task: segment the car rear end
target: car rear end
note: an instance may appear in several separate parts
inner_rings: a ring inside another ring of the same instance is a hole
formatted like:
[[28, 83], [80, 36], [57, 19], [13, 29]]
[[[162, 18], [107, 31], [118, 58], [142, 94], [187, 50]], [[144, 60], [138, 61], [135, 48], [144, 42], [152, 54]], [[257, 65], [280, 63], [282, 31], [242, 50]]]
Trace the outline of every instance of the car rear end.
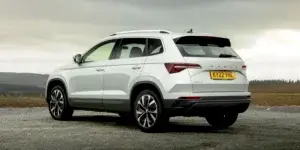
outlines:
[[201, 115], [205, 116], [208, 114], [224, 112], [232, 112], [241, 113], [247, 110], [249, 106], [251, 93], [248, 90], [248, 85], [249, 83], [246, 74], [246, 66], [244, 62], [236, 52], [232, 49], [230, 40], [226, 38], [207, 36], [186, 35], [173, 38], [174, 43], [186, 63], [167, 63], [166, 66], [167, 70], [172, 73], [172, 71], [176, 73], [176, 69], [179, 72], [183, 70], [187, 71], [190, 77], [191, 94], [179, 96], [176, 100], [173, 101], [171, 107], [182, 111], [178, 111], [173, 115]]

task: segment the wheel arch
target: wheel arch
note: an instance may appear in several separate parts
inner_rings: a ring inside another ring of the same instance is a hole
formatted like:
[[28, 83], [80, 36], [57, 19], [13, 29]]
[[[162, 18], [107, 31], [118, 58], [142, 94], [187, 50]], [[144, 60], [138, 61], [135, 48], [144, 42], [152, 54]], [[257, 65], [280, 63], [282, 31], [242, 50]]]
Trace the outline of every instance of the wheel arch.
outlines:
[[134, 98], [138, 93], [145, 89], [150, 89], [157, 93], [160, 99], [162, 104], [164, 105], [163, 96], [163, 94], [161, 90], [157, 84], [151, 81], [140, 81], [136, 83], [132, 86], [129, 97], [130, 101], [130, 108], [132, 108], [133, 103], [135, 99]]
[[48, 102], [48, 98], [47, 98], [49, 93], [52, 87], [53, 88], [55, 86], [59, 85], [62, 86], [62, 87], [65, 91], [67, 96], [68, 96], [68, 92], [67, 87], [63, 79], [59, 78], [53, 78], [51, 79], [47, 82], [47, 83], [45, 91], [45, 96], [46, 102]]

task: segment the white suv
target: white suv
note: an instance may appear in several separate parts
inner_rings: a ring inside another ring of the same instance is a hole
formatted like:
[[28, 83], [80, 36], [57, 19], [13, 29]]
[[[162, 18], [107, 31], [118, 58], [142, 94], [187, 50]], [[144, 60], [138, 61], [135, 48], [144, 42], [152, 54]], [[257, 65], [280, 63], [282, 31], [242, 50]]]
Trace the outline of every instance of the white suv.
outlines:
[[173, 33], [169, 31], [161, 30], [138, 30], [136, 31], [128, 31], [115, 33], [103, 39], [99, 43], [83, 54], [78, 54], [74, 56], [74, 63], [63, 67], [51, 73], [47, 82], [45, 94], [51, 116], [57, 120], [64, 120], [69, 119], [72, 115], [74, 110], [94, 110], [118, 113], [122, 116], [131, 117], [142, 131], [149, 132], [159, 129], [173, 116], [196, 116], [205, 117], [208, 122], [214, 127], [221, 128], [226, 128], [232, 125], [236, 121], [238, 114], [246, 111], [249, 107], [251, 94], [248, 90], [248, 81], [246, 75], [246, 66], [243, 61], [231, 47], [231, 41], [227, 38], [218, 37], [208, 34], [180, 33]]

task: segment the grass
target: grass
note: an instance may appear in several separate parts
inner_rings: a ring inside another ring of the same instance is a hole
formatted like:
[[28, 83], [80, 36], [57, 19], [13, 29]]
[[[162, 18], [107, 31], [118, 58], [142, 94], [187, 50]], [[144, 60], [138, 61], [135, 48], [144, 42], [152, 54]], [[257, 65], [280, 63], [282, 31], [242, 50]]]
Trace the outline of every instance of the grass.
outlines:
[[[279, 84], [263, 85], [259, 84], [261, 85], [250, 85], [249, 89], [252, 93], [252, 103], [253, 105], [264, 106], [285, 106], [296, 105], [300, 106], [300, 84]], [[19, 99], [19, 97], [13, 96], [8, 97], [2, 96], [0, 94], [0, 108], [3, 107], [43, 107], [47, 106], [45, 101], [44, 98], [38, 95], [33, 95]]]
[[252, 93], [252, 104], [262, 106], [289, 106], [296, 105], [300, 106], [300, 93]]
[[32, 96], [30, 97], [24, 97], [21, 99], [18, 98], [20, 97], [13, 97], [15, 96], [7, 97], [1, 96], [0, 99], [0, 108], [7, 107], [39, 107], [43, 107], [47, 106], [45, 100], [41, 97]]

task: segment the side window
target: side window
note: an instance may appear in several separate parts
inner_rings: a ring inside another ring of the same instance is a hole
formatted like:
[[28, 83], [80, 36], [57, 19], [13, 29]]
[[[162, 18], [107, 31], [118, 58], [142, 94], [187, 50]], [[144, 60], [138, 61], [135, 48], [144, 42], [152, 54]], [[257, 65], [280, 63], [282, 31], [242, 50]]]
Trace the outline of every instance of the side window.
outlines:
[[90, 62], [103, 61], [108, 60], [116, 43], [116, 40], [111, 40], [100, 44], [92, 49], [85, 57], [83, 61], [84, 62]]
[[144, 38], [124, 38], [126, 39], [122, 39], [117, 56], [117, 59], [132, 58], [138, 57], [142, 57], [144, 56], [144, 52], [146, 47], [146, 39]]
[[160, 39], [153, 39], [149, 38], [148, 41], [148, 55], [154, 55], [159, 54], [163, 52], [163, 48], [162, 43]]

